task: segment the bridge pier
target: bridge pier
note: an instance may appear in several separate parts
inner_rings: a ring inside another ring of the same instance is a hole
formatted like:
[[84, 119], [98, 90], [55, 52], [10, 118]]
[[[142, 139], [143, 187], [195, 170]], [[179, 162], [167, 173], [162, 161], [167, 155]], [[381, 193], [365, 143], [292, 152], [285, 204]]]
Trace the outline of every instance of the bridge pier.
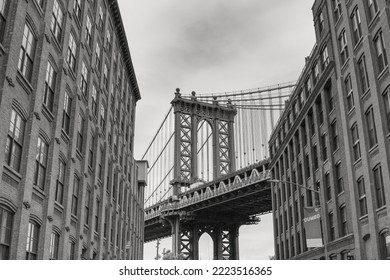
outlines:
[[215, 228], [213, 239], [214, 239], [214, 260], [239, 260], [239, 225], [230, 226], [226, 226], [219, 224]]

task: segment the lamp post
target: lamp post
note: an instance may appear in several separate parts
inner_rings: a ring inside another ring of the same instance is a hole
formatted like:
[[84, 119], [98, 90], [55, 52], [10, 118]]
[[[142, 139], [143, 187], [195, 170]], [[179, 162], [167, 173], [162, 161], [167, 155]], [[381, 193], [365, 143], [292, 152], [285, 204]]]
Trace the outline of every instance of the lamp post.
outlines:
[[316, 205], [320, 208], [321, 212], [322, 217], [323, 215], [324, 226], [325, 230], [323, 230], [324, 240], [324, 248], [325, 260], [328, 260], [327, 243], [328, 243], [327, 228], [327, 223], [325, 207], [321, 207], [322, 203], [321, 202], [321, 198], [320, 193], [318, 190], [312, 189], [297, 183], [287, 181], [274, 179], [270, 179], [272, 180], [268, 180], [268, 182], [278, 183], [282, 183], [291, 184], [303, 189], [305, 189], [309, 191], [311, 191], [318, 195], [319, 199], [318, 200], [318, 205]]

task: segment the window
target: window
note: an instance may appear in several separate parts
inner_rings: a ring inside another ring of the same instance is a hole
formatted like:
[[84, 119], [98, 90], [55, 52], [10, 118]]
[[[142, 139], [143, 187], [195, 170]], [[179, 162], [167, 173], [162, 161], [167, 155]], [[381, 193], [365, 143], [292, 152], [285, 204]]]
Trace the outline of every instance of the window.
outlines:
[[96, 202], [95, 217], [95, 231], [98, 232], [99, 222], [99, 216], [100, 204], [100, 200], [97, 199]]
[[324, 70], [328, 65], [329, 63], [329, 57], [328, 52], [326, 44], [325, 47], [322, 49], [321, 54], [322, 69]]
[[25, 121], [20, 114], [13, 110], [12, 109], [10, 124], [7, 137], [5, 151], [5, 160], [6, 164], [18, 172], [20, 171], [20, 166], [22, 151], [23, 142], [25, 125]]
[[88, 84], [87, 81], [88, 71], [86, 66], [83, 60], [82, 65], [82, 67], [80, 83], [80, 89], [84, 97], [87, 98], [87, 88]]
[[305, 166], [306, 175], [306, 179], [308, 179], [310, 176], [310, 165], [309, 156], [310, 155], [306, 154], [304, 162]]
[[63, 131], [68, 135], [69, 135], [70, 124], [71, 112], [71, 106], [72, 100], [70, 97], [68, 92], [66, 91], [65, 90], [64, 103], [63, 112], [62, 127]]
[[317, 170], [319, 166], [318, 159], [317, 151], [317, 147], [316, 145], [312, 147], [313, 158], [314, 170]]
[[44, 98], [43, 102], [47, 109], [48, 109], [52, 112], [53, 110], [54, 98], [56, 79], [57, 74], [55, 71], [51, 63], [52, 62], [48, 62], [46, 73], [45, 83], [44, 94]]
[[326, 98], [328, 106], [328, 113], [329, 113], [333, 110], [335, 106], [334, 104], [333, 93], [331, 89], [331, 87], [330, 87], [325, 90]]
[[369, 88], [369, 83], [366, 66], [365, 60], [365, 56], [363, 55], [358, 61], [359, 73], [361, 82], [362, 92], [363, 93], [365, 93]]
[[98, 178], [101, 182], [103, 178], [102, 160], [103, 160], [104, 153], [102, 148], [100, 146], [100, 155], [98, 169]]
[[383, 71], [388, 64], [387, 55], [385, 46], [383, 38], [383, 34], [381, 30], [380, 30], [374, 38], [374, 42], [376, 51], [378, 66], [379, 73]]
[[76, 60], [76, 48], [77, 48], [73, 33], [70, 33], [68, 49], [67, 58], [67, 62], [70, 68], [73, 72], [75, 72]]
[[28, 227], [27, 239], [26, 254], [26, 260], [36, 260], [37, 258], [38, 247], [39, 237], [40, 226], [37, 223], [30, 221]]
[[369, 19], [371, 21], [375, 16], [378, 11], [378, 7], [377, 0], [368, 0]]
[[373, 109], [372, 107], [368, 109], [365, 114], [368, 133], [369, 139], [369, 148], [371, 148], [377, 144], [377, 137], [375, 125]]
[[76, 244], [73, 240], [69, 240], [69, 254], [68, 259], [71, 260], [75, 260]]
[[347, 108], [349, 112], [354, 106], [354, 102], [352, 86], [351, 77], [352, 76], [348, 75], [344, 82], [347, 96]]
[[347, 39], [346, 35], [345, 30], [343, 30], [340, 35], [338, 39], [339, 45], [340, 55], [341, 65], [342, 65], [346, 62], [349, 57], [347, 41]]
[[54, 232], [51, 233], [50, 244], [49, 251], [50, 255], [49, 259], [51, 260], [55, 260], [58, 259], [59, 243], [59, 238], [60, 238], [59, 234], [58, 234]]
[[322, 134], [321, 137], [322, 154], [322, 157], [323, 161], [327, 160], [327, 149], [326, 138], [326, 134]]
[[108, 74], [109, 76], [108, 69], [106, 62], [104, 65], [103, 74], [103, 85], [106, 90], [108, 90]]
[[107, 28], [106, 35], [106, 46], [108, 51], [111, 51], [111, 45], [112, 47], [111, 40], [111, 32], [110, 28]]
[[301, 125], [301, 134], [303, 142], [304, 147], [307, 143], [307, 134], [306, 127], [304, 119]]
[[380, 233], [379, 237], [380, 255], [380, 259], [385, 260], [389, 260], [390, 258], [390, 233], [388, 230], [381, 233]]
[[76, 175], [74, 175], [73, 188], [72, 193], [72, 197], [71, 214], [72, 214], [77, 217], [78, 203], [79, 188], [80, 184], [80, 180], [78, 176]]
[[83, 142], [84, 124], [84, 120], [81, 115], [82, 114], [79, 114], [77, 122], [78, 126], [77, 133], [77, 140], [76, 147], [79, 152], [82, 153], [83, 149]]
[[332, 138], [332, 144], [333, 152], [335, 152], [339, 147], [339, 142], [337, 126], [337, 122], [335, 121], [331, 123], [330, 133]]
[[6, 260], [10, 259], [10, 250], [12, 233], [13, 217], [13, 213], [12, 213], [5, 209], [1, 207], [0, 208], [0, 260]]
[[337, 162], [335, 167], [336, 183], [336, 189], [338, 194], [342, 193], [344, 191], [344, 187], [342, 173], [341, 166], [341, 162]]
[[100, 126], [103, 133], [105, 132], [105, 107], [102, 103], [101, 105], [100, 112]]
[[387, 129], [389, 133], [390, 131], [390, 93], [389, 89], [387, 90], [386, 90], [383, 96], [383, 99], [385, 108], [387, 123]]
[[108, 210], [107, 206], [105, 206], [104, 219], [104, 224], [103, 228], [104, 226], [103, 233], [104, 237], [107, 238], [107, 232], [108, 216]]
[[373, 170], [374, 176], [374, 180], [376, 196], [377, 208], [381, 208], [382, 206], [386, 205], [385, 194], [385, 192], [383, 182], [381, 167], [381, 165], [377, 165]]
[[332, 0], [333, 4], [334, 14], [335, 18], [335, 22], [337, 22], [342, 15], [341, 5], [340, 0]]
[[94, 155], [94, 137], [91, 133], [90, 141], [89, 150], [88, 166], [92, 169], [93, 165]]
[[340, 230], [340, 237], [344, 236], [348, 234], [348, 227], [347, 218], [346, 209], [345, 205], [341, 205], [339, 209], [341, 225]]
[[329, 172], [325, 174], [325, 179], [326, 195], [326, 201], [330, 201], [332, 197], [332, 192], [330, 180], [330, 174]]
[[313, 81], [313, 85], [316, 85], [319, 79], [319, 67], [318, 62], [315, 62], [315, 63], [312, 68]]
[[51, 23], [51, 27], [50, 27], [53, 34], [57, 41], [57, 42], [61, 42], [62, 30], [62, 25], [63, 13], [59, 4], [57, 0], [55, 0], [54, 3], [52, 17]]
[[36, 40], [33, 34], [32, 29], [26, 22], [24, 29], [24, 31], [22, 43], [20, 51], [18, 64], [18, 68], [22, 75], [30, 82], [31, 82], [32, 74], [34, 59], [36, 44]]
[[316, 101], [317, 112], [318, 116], [318, 121], [319, 125], [323, 124], [324, 120], [323, 110], [321, 96], [319, 96], [319, 97]]
[[40, 189], [44, 190], [46, 174], [47, 157], [48, 153], [48, 145], [39, 135], [38, 139], [37, 150], [36, 161], [34, 177], [34, 185], [38, 186]]
[[96, 47], [95, 51], [96, 57], [95, 65], [98, 72], [100, 72], [101, 60], [101, 51], [100, 44], [98, 43], [96, 43]]
[[104, 26], [104, 12], [102, 7], [100, 4], [99, 9], [99, 15], [98, 26], [101, 31], [103, 30]]
[[321, 34], [324, 28], [324, 19], [322, 11], [321, 11], [318, 16], [318, 20], [319, 24], [318, 27], [319, 25], [319, 31]]
[[57, 179], [55, 197], [55, 201], [60, 204], [62, 205], [63, 203], [64, 184], [65, 178], [65, 168], [66, 164], [60, 158], [59, 162], [59, 166]]
[[5, 0], [0, 0], [0, 44], [2, 43], [4, 38], [5, 32], [6, 22], [6, 18], [8, 13], [8, 9], [9, 3], [11, 1]]
[[367, 214], [367, 205], [366, 196], [365, 185], [363, 176], [357, 180], [358, 191], [359, 201], [360, 218], [361, 217]]
[[333, 241], [335, 238], [335, 227], [333, 217], [333, 213], [329, 213], [328, 215], [329, 223], [329, 241]]
[[75, 14], [79, 21], [80, 19], [81, 21], [81, 0], [74, 0], [74, 2], [73, 9]]
[[306, 98], [308, 98], [311, 92], [311, 82], [310, 77], [308, 77], [305, 82], [305, 88], [306, 94]]
[[304, 98], [303, 91], [301, 90], [298, 95], [298, 99], [299, 109], [301, 109], [304, 103]]
[[87, 46], [92, 47], [92, 25], [91, 20], [89, 15], [87, 15], [86, 24], [85, 43], [86, 41]]
[[95, 117], [97, 116], [97, 91], [95, 85], [93, 85], [92, 88], [92, 112]]
[[353, 36], [355, 44], [357, 44], [361, 38], [362, 36], [361, 24], [361, 20], [358, 8], [356, 7], [353, 11], [351, 17], [352, 24], [353, 30]]
[[90, 207], [91, 193], [90, 189], [87, 189], [86, 194], [85, 205], [85, 209], [84, 216], [85, 214], [84, 220], [85, 218], [85, 224], [88, 225], [89, 225], [89, 211]]
[[359, 140], [358, 127], [356, 122], [351, 128], [351, 132], [353, 149], [353, 155], [354, 161], [356, 161], [361, 158], [360, 144]]

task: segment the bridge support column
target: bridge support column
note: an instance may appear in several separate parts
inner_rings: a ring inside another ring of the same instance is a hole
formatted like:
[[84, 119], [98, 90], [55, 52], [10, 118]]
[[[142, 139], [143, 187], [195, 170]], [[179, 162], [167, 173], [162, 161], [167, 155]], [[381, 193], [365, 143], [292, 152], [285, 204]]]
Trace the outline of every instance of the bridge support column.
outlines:
[[216, 225], [214, 233], [214, 260], [239, 260], [239, 225], [231, 226], [228, 227], [220, 225]]
[[181, 236], [181, 253], [183, 254], [184, 258], [184, 259], [191, 260], [198, 260], [199, 258], [199, 230], [198, 228], [195, 224], [194, 226], [188, 229], [182, 229]]
[[179, 215], [175, 215], [175, 216], [166, 217], [165, 219], [169, 222], [171, 227], [172, 243], [172, 253], [176, 256], [177, 256], [181, 253], [180, 250], [180, 217]]

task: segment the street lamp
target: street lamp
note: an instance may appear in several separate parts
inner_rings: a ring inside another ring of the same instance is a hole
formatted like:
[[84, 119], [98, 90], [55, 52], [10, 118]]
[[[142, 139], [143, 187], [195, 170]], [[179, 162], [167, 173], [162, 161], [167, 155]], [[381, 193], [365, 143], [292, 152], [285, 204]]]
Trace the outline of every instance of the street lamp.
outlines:
[[313, 192], [319, 196], [318, 203], [318, 205], [317, 205], [321, 210], [321, 215], [323, 216], [324, 226], [325, 230], [323, 231], [324, 237], [324, 249], [325, 259], [328, 260], [327, 243], [328, 239], [327, 232], [327, 223], [326, 216], [325, 207], [321, 207], [321, 200], [320, 193], [318, 190], [312, 189], [297, 183], [288, 181], [273, 179], [267, 181], [269, 182], [278, 183], [282, 183], [291, 184], [303, 189], [305, 189]]

